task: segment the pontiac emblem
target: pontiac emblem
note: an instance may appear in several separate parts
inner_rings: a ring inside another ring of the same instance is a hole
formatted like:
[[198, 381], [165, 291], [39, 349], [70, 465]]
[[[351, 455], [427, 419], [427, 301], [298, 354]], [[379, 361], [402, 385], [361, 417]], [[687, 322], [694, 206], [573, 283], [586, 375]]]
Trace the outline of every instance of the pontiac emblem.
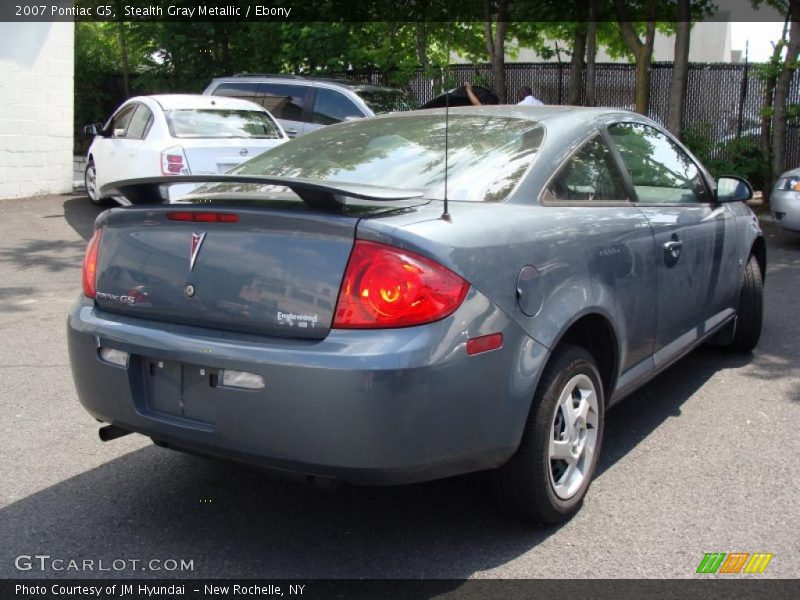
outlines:
[[201, 247], [206, 236], [205, 232], [201, 234], [192, 233], [191, 245], [190, 262], [190, 271], [192, 271], [195, 265], [196, 260]]

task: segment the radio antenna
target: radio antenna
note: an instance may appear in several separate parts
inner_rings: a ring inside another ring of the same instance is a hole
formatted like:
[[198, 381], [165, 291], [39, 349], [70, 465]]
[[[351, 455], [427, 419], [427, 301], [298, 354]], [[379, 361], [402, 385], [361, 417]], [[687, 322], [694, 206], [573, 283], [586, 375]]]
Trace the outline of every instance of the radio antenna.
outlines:
[[449, 115], [449, 97], [450, 93], [448, 89], [445, 94], [445, 136], [444, 159], [444, 209], [441, 218], [446, 221], [450, 222], [452, 220], [448, 210], [448, 137]]

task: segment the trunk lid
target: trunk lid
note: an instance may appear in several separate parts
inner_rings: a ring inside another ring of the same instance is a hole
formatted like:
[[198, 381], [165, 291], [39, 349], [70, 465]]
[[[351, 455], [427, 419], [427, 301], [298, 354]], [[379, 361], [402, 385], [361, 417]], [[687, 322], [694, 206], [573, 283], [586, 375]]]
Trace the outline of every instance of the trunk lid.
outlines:
[[268, 149], [288, 141], [284, 138], [276, 139], [242, 138], [230, 139], [194, 139], [180, 138], [179, 143], [185, 153], [189, 168], [192, 174], [201, 175], [209, 175], [225, 173], [244, 162], [257, 156]]
[[[322, 214], [307, 209], [299, 201], [295, 210], [272, 208], [273, 204], [265, 202], [256, 207], [245, 208], [220, 205], [204, 208], [180, 205], [115, 209], [100, 217], [99, 224], [104, 228], [98, 266], [96, 303], [102, 309], [130, 316], [220, 329], [298, 338], [319, 339], [325, 337], [330, 329], [339, 289], [354, 240], [360, 215], [355, 211], [345, 214]], [[239, 222], [191, 222], [170, 220], [167, 214], [176, 213], [221, 213], [237, 215]]]
[[[244, 138], [226, 139], [185, 139], [180, 139], [180, 147], [186, 158], [187, 165], [191, 174], [198, 175], [212, 175], [223, 174], [268, 150], [287, 141], [287, 138], [273, 139]], [[167, 192], [169, 200], [175, 200], [190, 193], [198, 187], [193, 184], [171, 186]]]

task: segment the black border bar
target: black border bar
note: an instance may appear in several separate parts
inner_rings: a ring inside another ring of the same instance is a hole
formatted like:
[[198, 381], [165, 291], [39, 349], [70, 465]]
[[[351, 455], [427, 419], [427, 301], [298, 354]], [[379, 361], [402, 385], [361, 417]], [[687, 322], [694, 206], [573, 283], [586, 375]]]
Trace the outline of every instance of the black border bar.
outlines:
[[[0, 5], [0, 21], [15, 22], [98, 21], [212, 21], [315, 22], [422, 21], [431, 22], [484, 21], [484, 0], [1, 0]], [[750, 0], [716, 0], [717, 11], [706, 21], [783, 21], [784, 17], [764, 1], [755, 8]], [[568, 12], [553, 10], [553, 2], [543, 4], [534, 0], [508, 0], [508, 22], [556, 22], [570, 19]], [[650, 14], [649, 3], [639, 3], [640, 8], [629, 9], [628, 18], [632, 21], [646, 21]], [[657, 5], [656, 20], [670, 21], [676, 18], [669, 2]], [[615, 11], [607, 10], [602, 13], [613, 21]], [[490, 5], [496, 8], [497, 0], [490, 0]], [[612, 6], [613, 0], [599, 0]]]
[[561, 598], [619, 600], [629, 598], [655, 600], [699, 598], [704, 600], [769, 599], [795, 599], [800, 597], [800, 579], [762, 579], [758, 576], [739, 576], [721, 579], [707, 579], [703, 576], [691, 579], [665, 580], [559, 580], [507, 579], [454, 580], [448, 579], [416, 580], [278, 580], [178, 580], [128, 579], [0, 580], [0, 597], [4, 600], [85, 600], [89, 599], [152, 600], [218, 600], [224, 598], [260, 599], [273, 598], [312, 600], [424, 600], [436, 598], [442, 600], [523, 600]]

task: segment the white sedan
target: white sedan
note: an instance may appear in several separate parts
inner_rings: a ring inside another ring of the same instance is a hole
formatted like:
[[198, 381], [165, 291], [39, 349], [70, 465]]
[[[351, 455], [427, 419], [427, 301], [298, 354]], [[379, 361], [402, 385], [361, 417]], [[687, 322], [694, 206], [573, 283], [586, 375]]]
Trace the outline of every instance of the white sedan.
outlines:
[[[168, 175], [198, 175], [223, 173], [271, 148], [288, 140], [286, 133], [266, 109], [250, 101], [233, 98], [183, 94], [136, 96], [122, 104], [103, 127], [94, 124], [86, 129], [95, 136], [88, 151], [85, 181], [87, 195], [94, 204], [106, 204], [110, 199], [100, 196], [100, 189], [109, 182], [135, 178]], [[169, 187], [169, 199], [190, 192], [196, 186], [188, 184]]]

